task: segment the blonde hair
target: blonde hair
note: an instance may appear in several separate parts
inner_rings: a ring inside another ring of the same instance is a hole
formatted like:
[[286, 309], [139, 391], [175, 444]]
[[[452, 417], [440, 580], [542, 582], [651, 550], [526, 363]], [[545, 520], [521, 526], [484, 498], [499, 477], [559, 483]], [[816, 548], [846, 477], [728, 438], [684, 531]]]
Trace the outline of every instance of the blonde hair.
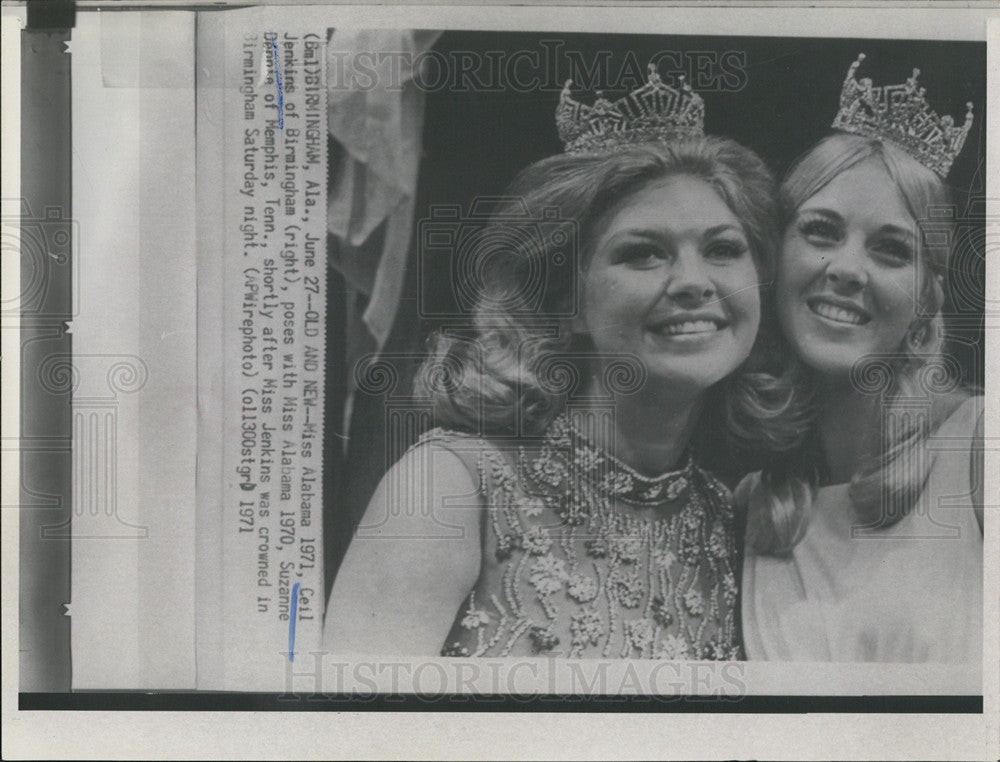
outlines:
[[[850, 381], [862, 393], [880, 396], [884, 418], [879, 455], [854, 473], [848, 494], [859, 519], [869, 527], [886, 527], [900, 520], [919, 498], [929, 473], [925, 447], [927, 438], [965, 397], [958, 389], [959, 369], [942, 352], [944, 281], [950, 253], [948, 247], [928, 240], [921, 232], [918, 265], [924, 268], [917, 315], [897, 353], [868, 358], [854, 367]], [[746, 494], [749, 514], [748, 541], [756, 552], [777, 555], [789, 552], [803, 535], [808, 523], [810, 505], [825, 464], [815, 433], [817, 376], [802, 366], [790, 376], [796, 379], [796, 407], [812, 412], [804, 416], [809, 428], [803, 437], [803, 446], [791, 457], [773, 458]], [[891, 143], [838, 132], [822, 140], [793, 166], [781, 187], [782, 223], [787, 226], [800, 206], [841, 173], [865, 161], [879, 160], [899, 190], [914, 220], [926, 219], [932, 209], [950, 203], [950, 191], [938, 176]], [[926, 414], [915, 415], [901, 403], [918, 395], [931, 400]]]
[[[601, 218], [618, 203], [657, 179], [673, 175], [688, 175], [708, 182], [742, 222], [761, 282], [762, 326], [750, 355], [737, 371], [711, 389], [700, 431], [708, 429], [742, 454], [755, 453], [761, 443], [779, 450], [795, 446], [799, 424], [787, 420], [793, 385], [783, 375], [784, 350], [777, 330], [769, 284], [773, 277], [778, 236], [778, 213], [773, 176], [753, 151], [727, 139], [706, 137], [667, 144], [650, 144], [615, 153], [592, 155], [559, 155], [542, 160], [522, 171], [508, 190], [513, 206], [498, 210], [493, 223], [501, 226], [513, 211], [539, 218], [545, 209], [557, 208], [564, 225], [579, 232], [580, 272], [587, 265]], [[437, 424], [484, 434], [539, 434], [564, 405], [565, 393], [555, 390], [547, 373], [574, 373], [586, 379], [586, 354], [596, 356], [588, 337], [554, 328], [552, 314], [564, 314], [574, 298], [574, 281], [552, 265], [552, 258], [560, 255], [552, 246], [522, 246], [492, 257], [480, 280], [484, 287], [472, 316], [473, 338], [465, 339], [439, 333], [431, 339], [430, 356], [417, 376], [417, 392], [433, 397]], [[518, 303], [532, 274], [546, 272], [545, 298], [534, 315], [501, 306]], [[577, 359], [575, 368], [562, 363], [555, 372], [545, 360], [560, 352]], [[708, 455], [722, 455], [721, 445], [713, 442]], [[448, 383], [427, 383], [426, 379], [449, 377]]]

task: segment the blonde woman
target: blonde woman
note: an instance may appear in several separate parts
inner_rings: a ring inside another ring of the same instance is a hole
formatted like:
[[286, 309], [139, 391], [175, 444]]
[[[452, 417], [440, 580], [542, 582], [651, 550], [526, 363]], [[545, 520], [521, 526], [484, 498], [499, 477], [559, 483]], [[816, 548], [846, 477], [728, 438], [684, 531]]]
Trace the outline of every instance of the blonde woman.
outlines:
[[749, 509], [742, 609], [745, 644], [749, 659], [814, 661], [975, 662], [981, 658], [982, 550], [981, 435], [983, 398], [959, 389], [953, 368], [941, 354], [941, 313], [949, 252], [943, 239], [926, 237], [919, 223], [950, 200], [944, 178], [971, 125], [971, 111], [961, 129], [930, 111], [913, 76], [891, 104], [885, 92], [853, 77], [863, 55], [848, 71], [834, 133], [802, 157], [783, 182], [781, 198], [787, 222], [778, 265], [776, 292], [781, 329], [803, 366], [798, 391], [807, 402], [812, 423], [800, 454], [747, 479], [737, 491], [738, 502]]

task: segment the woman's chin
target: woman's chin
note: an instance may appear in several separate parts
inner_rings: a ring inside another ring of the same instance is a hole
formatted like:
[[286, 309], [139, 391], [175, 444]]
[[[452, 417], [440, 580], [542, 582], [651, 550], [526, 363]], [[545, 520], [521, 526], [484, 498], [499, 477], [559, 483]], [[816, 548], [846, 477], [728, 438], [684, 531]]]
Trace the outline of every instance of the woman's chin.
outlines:
[[860, 347], [844, 343], [816, 341], [810, 341], [807, 345], [798, 347], [797, 352], [800, 359], [809, 367], [816, 372], [826, 376], [848, 378], [854, 370], [856, 365], [871, 354], [869, 347]]
[[799, 358], [813, 370], [824, 375], [849, 377], [856, 365], [867, 357], [879, 354], [884, 355], [892, 351], [880, 348], [881, 341], [878, 333], [873, 333], [870, 326], [845, 324], [837, 325], [809, 312], [805, 315], [800, 314], [783, 321], [784, 329]]
[[660, 367], [654, 363], [647, 366], [647, 384], [670, 391], [674, 394], [689, 397], [703, 393], [735, 371], [738, 365], [734, 366], [713, 363], [710, 359], [706, 358], [702, 363], [693, 362], [687, 363], [673, 362], [667, 367]]
[[735, 335], [731, 329], [727, 328], [707, 335], [658, 336], [647, 334], [647, 346], [641, 356], [649, 378], [663, 384], [674, 384], [688, 388], [706, 390], [736, 370], [748, 358], [753, 342]]

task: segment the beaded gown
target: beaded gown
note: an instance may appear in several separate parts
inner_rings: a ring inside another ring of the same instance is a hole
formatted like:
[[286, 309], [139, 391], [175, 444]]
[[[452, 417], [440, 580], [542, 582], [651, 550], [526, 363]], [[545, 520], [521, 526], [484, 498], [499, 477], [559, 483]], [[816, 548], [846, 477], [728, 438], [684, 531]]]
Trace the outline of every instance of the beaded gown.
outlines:
[[735, 612], [737, 551], [730, 490], [688, 456], [682, 468], [654, 478], [645, 477], [594, 445], [562, 415], [551, 423], [543, 437], [531, 440], [488, 440], [438, 429], [428, 432], [418, 444], [433, 443], [457, 454], [476, 477], [479, 504], [484, 512], [481, 574], [459, 612], [441, 652], [447, 656], [558, 656], [574, 658], [649, 658], [671, 660], [741, 659]]

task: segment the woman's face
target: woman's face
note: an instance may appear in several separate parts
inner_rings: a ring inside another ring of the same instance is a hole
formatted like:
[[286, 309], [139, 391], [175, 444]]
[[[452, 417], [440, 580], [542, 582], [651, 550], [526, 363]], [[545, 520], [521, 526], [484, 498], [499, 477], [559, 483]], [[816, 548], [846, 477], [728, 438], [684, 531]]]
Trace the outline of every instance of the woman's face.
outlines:
[[584, 295], [576, 329], [588, 332], [600, 354], [633, 354], [643, 362], [650, 380], [664, 381], [683, 391], [698, 393], [733, 372], [750, 354], [760, 322], [759, 279], [742, 223], [709, 183], [689, 175], [677, 175], [654, 181], [624, 199], [597, 222], [594, 248], [583, 280]]
[[786, 335], [804, 363], [828, 375], [846, 375], [863, 355], [898, 352], [915, 317], [921, 286], [917, 262], [917, 227], [897, 187], [879, 161], [868, 160], [840, 174], [800, 206], [784, 236], [777, 277], [777, 301], [779, 317]]

